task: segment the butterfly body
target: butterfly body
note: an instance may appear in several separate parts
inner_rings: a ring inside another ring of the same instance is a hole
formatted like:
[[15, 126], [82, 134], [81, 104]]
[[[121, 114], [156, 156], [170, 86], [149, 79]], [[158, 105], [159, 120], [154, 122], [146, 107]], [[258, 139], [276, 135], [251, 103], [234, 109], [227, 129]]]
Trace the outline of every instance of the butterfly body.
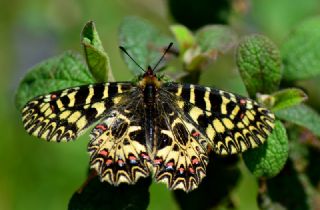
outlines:
[[236, 154], [261, 145], [266, 139], [274, 127], [274, 115], [251, 99], [221, 90], [197, 85], [162, 82], [149, 67], [137, 83], [123, 82], [104, 83], [81, 86], [58, 91], [42, 96], [37, 97], [28, 102], [22, 111], [23, 123], [27, 132], [35, 136], [51, 141], [68, 141], [76, 138], [91, 125], [96, 124], [90, 135], [91, 140], [88, 147], [90, 155], [90, 166], [97, 171], [102, 180], [114, 185], [118, 185], [122, 183], [135, 184], [139, 178], [153, 175], [156, 181], [166, 183], [170, 189], [181, 189], [188, 192], [196, 188], [205, 176], [208, 162], [208, 155], [211, 151], [221, 155]]

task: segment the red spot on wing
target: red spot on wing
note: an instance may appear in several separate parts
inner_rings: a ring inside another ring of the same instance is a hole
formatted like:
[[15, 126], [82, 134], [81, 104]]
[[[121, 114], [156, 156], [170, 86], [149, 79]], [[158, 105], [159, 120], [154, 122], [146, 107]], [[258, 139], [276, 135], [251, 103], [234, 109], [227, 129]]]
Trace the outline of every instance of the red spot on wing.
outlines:
[[169, 162], [165, 165], [168, 166], [173, 166], [175, 164], [173, 162]]
[[196, 131], [192, 133], [192, 136], [195, 137], [199, 137], [200, 135], [200, 133]]
[[191, 167], [189, 167], [189, 172], [192, 174], [196, 173], [195, 172], [193, 168]]
[[137, 158], [135, 156], [131, 155], [129, 156], [129, 160], [136, 160]]
[[239, 103], [242, 105], [245, 105], [246, 104], [246, 100], [244, 99], [240, 99]]
[[102, 124], [98, 124], [98, 126], [97, 124], [95, 128], [98, 129], [102, 130], [103, 131], [107, 130], [107, 126]]
[[199, 163], [198, 157], [197, 159], [196, 157], [192, 159], [192, 164], [194, 165], [198, 165]]
[[166, 164], [166, 168], [172, 169], [174, 165], [174, 163], [173, 162], [169, 162]]
[[244, 118], [244, 114], [242, 112], [240, 115], [240, 119], [243, 119]]
[[111, 159], [107, 159], [106, 162], [107, 167], [108, 166], [113, 163], [113, 160]]
[[144, 159], [149, 160], [150, 159], [149, 155], [145, 153], [141, 153], [141, 157]]
[[99, 152], [99, 155], [106, 156], [108, 155], [108, 151], [107, 150], [103, 150]]
[[129, 155], [128, 158], [131, 164], [135, 164], [138, 162], [136, 160], [138, 159], [133, 155]]
[[124, 165], [124, 161], [121, 159], [120, 159], [117, 161], [119, 166], [123, 166]]
[[185, 170], [185, 169], [181, 167], [177, 170], [179, 170], [180, 174], [183, 174]]
[[158, 165], [162, 163], [163, 159], [162, 161], [162, 158], [156, 157], [154, 160], [154, 164]]
[[57, 95], [55, 94], [51, 94], [50, 98], [51, 100], [55, 100], [57, 97]]

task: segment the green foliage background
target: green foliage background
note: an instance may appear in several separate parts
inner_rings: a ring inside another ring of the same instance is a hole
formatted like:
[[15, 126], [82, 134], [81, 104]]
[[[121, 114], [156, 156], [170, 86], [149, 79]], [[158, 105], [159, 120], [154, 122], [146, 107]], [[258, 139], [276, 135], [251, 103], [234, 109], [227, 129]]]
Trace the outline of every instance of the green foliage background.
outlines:
[[[121, 57], [118, 48], [119, 26], [125, 16], [132, 15], [139, 16], [149, 20], [162, 32], [170, 34], [168, 26], [174, 22], [171, 11], [176, 11], [177, 7], [187, 13], [189, 8], [181, 3], [172, 4], [169, 10], [165, 1], [152, 0], [148, 1], [137, 0], [123, 1], [84, 1], [40, 0], [16, 1], [2, 0], [0, 10], [0, 68], [0, 209], [34, 210], [46, 209], [51, 210], [66, 209], [72, 194], [78, 189], [87, 177], [88, 161], [89, 157], [86, 151], [89, 136], [85, 135], [76, 141], [65, 144], [46, 143], [28, 135], [24, 130], [20, 118], [20, 114], [14, 106], [14, 96], [20, 80], [32, 66], [47, 58], [58, 55], [69, 49], [82, 52], [82, 48], [80, 44], [80, 33], [85, 23], [89, 20], [94, 20], [98, 29], [101, 41], [110, 58], [114, 76], [118, 80], [132, 80], [132, 75]], [[304, 43], [304, 40], [294, 37], [285, 45], [280, 44], [287, 39], [292, 28], [300, 24], [303, 20], [316, 16], [320, 8], [320, 3], [316, 0], [297, 1], [285, 0], [254, 1], [234, 0], [230, 6], [230, 13], [219, 16], [224, 22], [215, 17], [218, 23], [224, 23], [226, 19], [239, 35], [245, 35], [257, 32], [265, 35], [281, 47], [281, 52], [285, 55], [291, 51], [292, 43]], [[233, 92], [247, 94], [236, 67], [235, 53], [230, 51], [219, 58], [201, 74], [199, 83], [210, 86], [215, 86]], [[237, 203], [237, 209], [258, 209], [256, 202], [258, 187], [255, 177], [250, 173], [243, 163], [239, 163], [242, 176], [231, 194], [231, 199]], [[174, 210], [179, 209], [171, 193], [163, 184], [152, 184], [150, 191], [150, 203], [148, 209], [152, 210], [163, 209]], [[320, 78], [318, 73], [316, 77], [296, 83], [309, 94], [309, 102], [315, 110], [320, 111]], [[309, 55], [294, 66], [293, 70], [304, 65], [308, 70], [308, 63], [314, 69], [319, 69], [319, 54], [308, 51], [308, 48], [302, 48], [294, 55], [286, 60], [298, 59], [306, 49]], [[292, 34], [306, 33], [308, 28], [320, 28], [319, 19], [313, 18], [308, 21], [309, 27], [302, 27]], [[278, 112], [277, 116], [288, 121], [297, 121], [294, 115], [290, 118], [285, 112]], [[316, 169], [308, 168], [313, 177], [312, 182], [317, 184], [320, 177], [314, 175], [318, 173]], [[304, 109], [300, 106], [295, 108], [298, 114], [308, 112], [316, 116], [314, 110]], [[290, 140], [298, 140], [297, 134], [292, 132], [288, 134]], [[307, 154], [311, 157], [315, 157], [320, 153], [317, 149]], [[293, 160], [298, 159], [303, 152], [293, 153]], [[312, 122], [316, 125], [319, 118], [315, 117], [305, 123]], [[315, 41], [319, 34], [319, 30], [314, 29]], [[309, 45], [318, 48], [320, 42], [315, 42]], [[292, 84], [293, 77], [288, 77], [286, 83]], [[320, 202], [316, 194], [312, 202]], [[301, 149], [293, 144], [293, 151]], [[319, 132], [316, 126], [313, 127], [314, 133]], [[198, 27], [195, 23], [191, 28]], [[292, 167], [288, 164], [290, 173]], [[296, 179], [288, 181], [295, 183]], [[196, 2], [201, 5], [201, 0]], [[196, 17], [190, 14], [190, 18]]]

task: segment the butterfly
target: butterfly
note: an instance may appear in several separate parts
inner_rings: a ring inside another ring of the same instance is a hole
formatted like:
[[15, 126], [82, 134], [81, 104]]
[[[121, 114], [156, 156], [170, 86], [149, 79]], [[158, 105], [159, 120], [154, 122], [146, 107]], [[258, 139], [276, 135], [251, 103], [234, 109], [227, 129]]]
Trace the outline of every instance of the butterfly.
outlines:
[[[206, 175], [206, 168], [208, 164], [208, 154], [212, 152], [222, 155], [236, 154], [261, 145], [273, 130], [275, 117], [270, 111], [249, 98], [214, 88], [191, 84], [183, 84], [172, 82], [164, 82], [156, 73], [156, 68], [173, 43], [170, 43], [160, 60], [154, 68], [148, 67], [136, 82], [113, 82], [92, 84], [75, 87], [53, 92], [34, 98], [25, 105], [22, 111], [22, 118], [25, 129], [30, 134], [48, 141], [62, 142], [75, 139], [91, 126], [93, 126], [88, 147], [90, 155], [90, 167], [96, 171], [102, 180], [116, 186], [122, 183], [134, 184], [142, 177], [153, 176], [156, 181], [165, 183], [171, 190], [181, 189], [187, 192], [196, 189]], [[130, 57], [124, 48], [120, 48]]]

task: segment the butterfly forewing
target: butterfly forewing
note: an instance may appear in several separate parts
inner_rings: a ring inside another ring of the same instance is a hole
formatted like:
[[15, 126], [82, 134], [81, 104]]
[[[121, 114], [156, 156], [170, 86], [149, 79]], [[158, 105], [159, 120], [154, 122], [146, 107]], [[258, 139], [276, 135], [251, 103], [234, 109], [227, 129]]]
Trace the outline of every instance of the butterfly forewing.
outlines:
[[245, 151], [250, 148], [255, 148], [264, 142], [274, 127], [274, 115], [266, 109], [260, 106], [254, 101], [250, 99], [217, 89], [195, 85], [171, 83], [166, 83], [163, 87], [163, 89], [173, 94], [178, 98], [174, 101], [187, 118], [195, 123], [202, 134], [206, 136], [208, 141], [216, 153], [221, 154], [233, 154]]
[[51, 141], [67, 141], [71, 139], [74, 139], [89, 126], [101, 118], [108, 109], [116, 103], [116, 102], [111, 99], [115, 96], [129, 90], [133, 87], [131, 83], [100, 83], [102, 84], [86, 85], [53, 92], [47, 95], [37, 97], [27, 103], [22, 111], [22, 117], [24, 126], [28, 133], [41, 138]]

